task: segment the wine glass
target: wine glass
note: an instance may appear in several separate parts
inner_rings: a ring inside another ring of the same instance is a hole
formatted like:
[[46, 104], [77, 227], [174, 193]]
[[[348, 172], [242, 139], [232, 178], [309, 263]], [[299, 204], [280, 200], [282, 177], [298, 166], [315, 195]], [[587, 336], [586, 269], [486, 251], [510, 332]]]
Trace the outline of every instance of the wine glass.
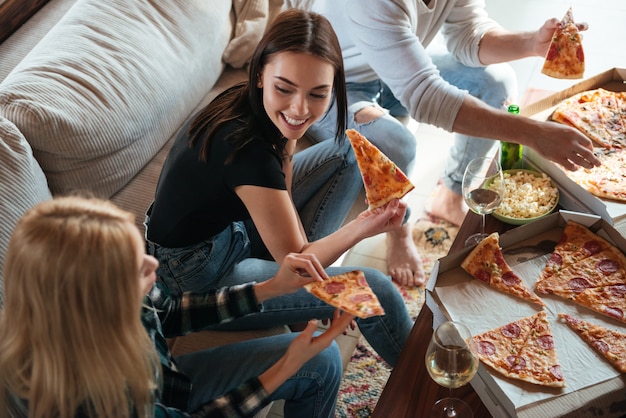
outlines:
[[469, 405], [460, 399], [452, 397], [452, 389], [460, 387], [468, 383], [476, 373], [478, 368], [478, 359], [474, 343], [468, 328], [460, 322], [446, 321], [438, 326], [434, 331], [426, 353], [426, 367], [432, 379], [441, 386], [449, 388], [450, 396], [439, 400], [434, 405], [431, 411], [431, 418], [437, 417], [446, 418], [472, 418], [473, 414]]
[[467, 166], [465, 170], [462, 182], [462, 191], [465, 202], [472, 211], [482, 216], [481, 228], [481, 232], [471, 235], [465, 242], [466, 247], [476, 244], [484, 239], [488, 234], [485, 233], [485, 217], [496, 209], [501, 202], [504, 192], [504, 185], [503, 172], [500, 164], [497, 158], [481, 157], [472, 160]]

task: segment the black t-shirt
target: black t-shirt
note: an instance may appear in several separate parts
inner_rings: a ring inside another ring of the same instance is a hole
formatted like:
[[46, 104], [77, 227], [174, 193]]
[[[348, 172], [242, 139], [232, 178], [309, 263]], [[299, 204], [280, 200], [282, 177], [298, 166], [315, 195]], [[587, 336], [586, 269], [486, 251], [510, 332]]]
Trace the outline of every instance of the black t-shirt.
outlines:
[[239, 185], [253, 185], [283, 190], [287, 190], [281, 158], [269, 142], [257, 137], [252, 140], [241, 149], [229, 164], [224, 163], [234, 148], [225, 137], [235, 128], [235, 122], [221, 127], [210, 141], [210, 159], [204, 163], [199, 157], [202, 141], [198, 141], [192, 148], [187, 131], [192, 119], [184, 126], [172, 147], [164, 164], [159, 180], [154, 203], [148, 227], [148, 239], [165, 247], [176, 248], [191, 245], [210, 238], [220, 232], [234, 221], [247, 220], [250, 216], [245, 206], [233, 190]]

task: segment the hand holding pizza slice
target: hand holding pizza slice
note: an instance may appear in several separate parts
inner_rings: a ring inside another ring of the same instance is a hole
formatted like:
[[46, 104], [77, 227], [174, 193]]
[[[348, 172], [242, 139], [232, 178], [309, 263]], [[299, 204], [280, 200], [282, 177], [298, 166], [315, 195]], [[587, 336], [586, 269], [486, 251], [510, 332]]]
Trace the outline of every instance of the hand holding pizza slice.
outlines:
[[321, 282], [315, 282], [304, 285], [305, 289], [312, 294], [328, 304], [360, 318], [366, 318], [379, 315], [384, 315], [384, 311], [377, 297], [367, 283], [364, 273], [360, 270], [356, 270], [329, 277]]
[[584, 53], [582, 45], [582, 39], [577, 26], [574, 21], [572, 10], [570, 7], [561, 21], [552, 38], [541, 72], [552, 77], [562, 79], [575, 79], [584, 77], [585, 63]]

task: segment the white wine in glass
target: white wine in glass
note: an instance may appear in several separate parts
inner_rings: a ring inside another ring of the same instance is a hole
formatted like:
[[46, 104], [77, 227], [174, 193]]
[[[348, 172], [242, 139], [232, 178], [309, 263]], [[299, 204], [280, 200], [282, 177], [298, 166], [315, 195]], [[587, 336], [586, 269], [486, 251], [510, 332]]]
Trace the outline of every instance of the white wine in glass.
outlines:
[[[476, 374], [478, 367], [478, 360], [469, 329], [459, 322], [447, 321], [438, 326], [434, 331], [426, 353], [426, 367], [432, 379], [440, 385], [449, 389], [451, 394], [453, 389], [458, 388], [468, 383]], [[432, 408], [431, 417], [454, 418], [472, 418], [473, 414], [468, 404], [457, 398], [451, 396], [439, 400]]]
[[485, 216], [493, 212], [498, 207], [502, 200], [504, 192], [504, 184], [503, 173], [498, 158], [481, 157], [473, 160], [468, 165], [464, 173], [462, 184], [462, 191], [464, 199], [469, 208], [474, 212], [481, 215], [481, 232], [472, 235], [465, 241], [465, 246], [470, 246], [476, 244], [489, 235], [485, 233]]

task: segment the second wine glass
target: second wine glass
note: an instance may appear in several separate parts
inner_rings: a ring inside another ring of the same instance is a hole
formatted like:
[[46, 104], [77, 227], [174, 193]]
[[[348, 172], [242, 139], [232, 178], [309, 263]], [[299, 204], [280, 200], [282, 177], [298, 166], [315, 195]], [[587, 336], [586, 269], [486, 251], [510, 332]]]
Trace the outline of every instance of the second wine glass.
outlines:
[[481, 157], [470, 161], [465, 170], [462, 182], [462, 192], [464, 199], [470, 210], [481, 215], [481, 231], [469, 237], [465, 242], [465, 246], [470, 246], [476, 244], [484, 239], [488, 234], [485, 233], [485, 219], [486, 215], [491, 213], [498, 207], [502, 200], [504, 192], [504, 186], [503, 171], [497, 158]]
[[[464, 324], [452, 321], [446, 321], [438, 326], [434, 331], [426, 353], [426, 367], [432, 379], [440, 385], [449, 389], [451, 395], [453, 389], [458, 388], [468, 383], [476, 373], [478, 368], [478, 359], [474, 343], [469, 330]], [[473, 414], [469, 405], [460, 399], [449, 396], [436, 402], [431, 411], [431, 418], [472, 418]]]

